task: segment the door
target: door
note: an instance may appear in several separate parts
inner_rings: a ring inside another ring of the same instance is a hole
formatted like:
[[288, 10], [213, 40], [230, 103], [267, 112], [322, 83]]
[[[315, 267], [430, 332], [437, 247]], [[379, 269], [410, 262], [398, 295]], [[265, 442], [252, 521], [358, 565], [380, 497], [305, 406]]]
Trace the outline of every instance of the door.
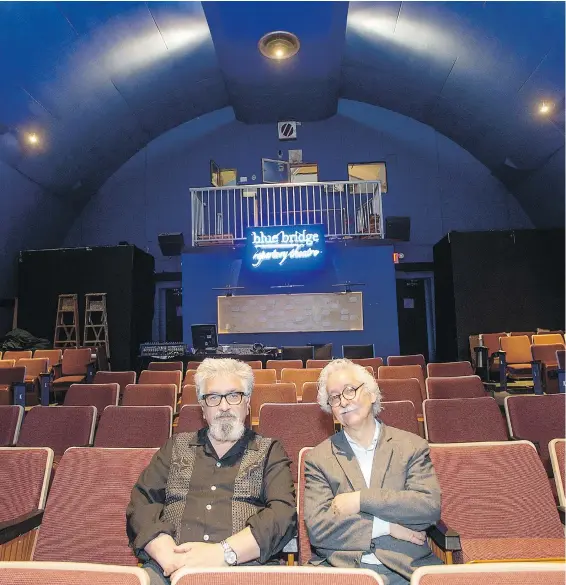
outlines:
[[169, 288], [165, 290], [166, 316], [166, 341], [171, 342], [183, 342], [182, 306], [182, 288]]
[[396, 279], [398, 322], [400, 351], [401, 355], [423, 354], [427, 363], [429, 359], [425, 285], [425, 279]]

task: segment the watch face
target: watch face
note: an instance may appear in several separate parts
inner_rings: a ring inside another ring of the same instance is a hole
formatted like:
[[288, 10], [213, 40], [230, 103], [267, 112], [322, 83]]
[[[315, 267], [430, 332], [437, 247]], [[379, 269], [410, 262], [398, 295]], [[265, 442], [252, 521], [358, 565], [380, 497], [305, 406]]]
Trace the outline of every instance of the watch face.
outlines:
[[227, 564], [232, 565], [236, 564], [237, 560], [237, 556], [235, 552], [232, 550], [228, 551], [225, 551], [224, 556], [224, 558]]

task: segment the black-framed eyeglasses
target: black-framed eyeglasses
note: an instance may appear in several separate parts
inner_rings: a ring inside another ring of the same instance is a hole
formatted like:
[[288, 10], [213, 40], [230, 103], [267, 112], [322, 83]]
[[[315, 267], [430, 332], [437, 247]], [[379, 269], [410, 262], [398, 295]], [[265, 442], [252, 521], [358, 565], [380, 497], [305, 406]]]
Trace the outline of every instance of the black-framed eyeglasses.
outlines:
[[218, 407], [224, 398], [228, 404], [233, 406], [238, 405], [242, 402], [243, 397], [246, 396], [244, 392], [235, 391], [227, 394], [218, 394], [214, 393], [203, 395], [202, 398], [208, 407]]
[[329, 406], [334, 407], [339, 406], [343, 397], [347, 400], [351, 400], [355, 398], [357, 391], [364, 385], [363, 381], [358, 387], [346, 386], [340, 394], [334, 394], [329, 396], [327, 403]]

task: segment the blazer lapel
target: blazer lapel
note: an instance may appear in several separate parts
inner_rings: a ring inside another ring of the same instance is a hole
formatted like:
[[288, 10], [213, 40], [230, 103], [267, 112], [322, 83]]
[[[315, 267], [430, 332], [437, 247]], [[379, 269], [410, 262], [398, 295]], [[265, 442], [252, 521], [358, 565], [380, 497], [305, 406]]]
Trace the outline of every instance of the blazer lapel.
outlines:
[[367, 487], [361, 469], [355, 456], [346, 438], [343, 430], [338, 433], [334, 434], [331, 439], [332, 446], [332, 450], [337, 461], [347, 478], [351, 486], [353, 491], [359, 491]]
[[375, 450], [372, 468], [370, 487], [382, 487], [386, 473], [388, 469], [393, 452], [391, 437], [388, 426], [380, 422], [380, 431], [377, 445]]

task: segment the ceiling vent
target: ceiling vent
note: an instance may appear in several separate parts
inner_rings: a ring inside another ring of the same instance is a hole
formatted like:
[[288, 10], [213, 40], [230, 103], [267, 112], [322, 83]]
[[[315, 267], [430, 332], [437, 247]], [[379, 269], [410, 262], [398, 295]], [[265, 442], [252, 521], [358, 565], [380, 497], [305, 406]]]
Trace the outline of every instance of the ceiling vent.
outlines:
[[297, 122], [291, 121], [285, 121], [281, 122], [278, 122], [278, 134], [279, 140], [293, 140], [297, 139]]

